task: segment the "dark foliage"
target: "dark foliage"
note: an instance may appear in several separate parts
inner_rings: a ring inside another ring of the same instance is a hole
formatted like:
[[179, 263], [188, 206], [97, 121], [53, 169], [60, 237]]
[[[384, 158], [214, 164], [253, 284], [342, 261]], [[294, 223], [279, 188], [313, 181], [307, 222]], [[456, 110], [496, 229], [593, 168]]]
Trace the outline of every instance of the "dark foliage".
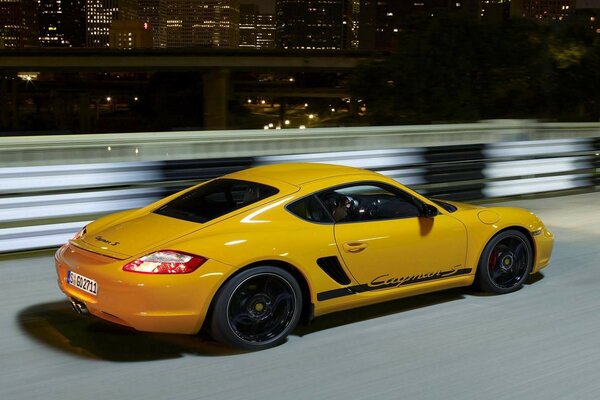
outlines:
[[433, 18], [422, 29], [408, 29], [401, 33], [396, 51], [385, 61], [366, 65], [356, 73], [352, 82], [352, 90], [358, 96], [366, 100], [369, 110], [369, 119], [372, 124], [416, 124], [447, 121], [452, 122], [502, 118], [531, 118], [576, 121], [597, 121], [599, 117], [600, 95], [598, 88], [600, 81], [600, 36], [576, 20], [553, 25], [542, 25], [519, 19], [509, 21], [501, 25], [480, 24], [457, 16]]

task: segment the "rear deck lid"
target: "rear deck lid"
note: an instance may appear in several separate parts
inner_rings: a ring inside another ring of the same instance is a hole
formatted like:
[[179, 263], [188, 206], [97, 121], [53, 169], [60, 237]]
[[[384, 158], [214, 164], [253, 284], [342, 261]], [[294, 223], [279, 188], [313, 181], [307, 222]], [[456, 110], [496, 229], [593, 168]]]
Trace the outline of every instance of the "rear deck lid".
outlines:
[[143, 252], [147, 249], [178, 238], [203, 228], [200, 224], [168, 217], [153, 213], [148, 214], [114, 225], [102, 230], [85, 235], [78, 244], [76, 240], [74, 244], [92, 251], [117, 258], [124, 259]]

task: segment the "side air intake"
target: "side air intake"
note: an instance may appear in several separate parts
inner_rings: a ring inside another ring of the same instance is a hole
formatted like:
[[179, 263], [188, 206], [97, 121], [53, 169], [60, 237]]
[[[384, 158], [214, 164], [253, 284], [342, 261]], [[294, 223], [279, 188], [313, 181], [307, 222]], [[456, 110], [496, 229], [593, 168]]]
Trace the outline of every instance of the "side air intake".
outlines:
[[317, 259], [317, 263], [322, 270], [329, 276], [338, 283], [342, 285], [347, 285], [352, 282], [343, 269], [337, 257], [335, 256], [331, 256]]

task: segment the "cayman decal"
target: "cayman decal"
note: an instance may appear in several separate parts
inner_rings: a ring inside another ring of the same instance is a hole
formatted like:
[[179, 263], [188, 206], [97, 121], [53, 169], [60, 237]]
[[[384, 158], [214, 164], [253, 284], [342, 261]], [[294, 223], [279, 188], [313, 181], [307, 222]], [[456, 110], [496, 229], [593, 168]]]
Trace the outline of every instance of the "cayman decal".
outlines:
[[317, 300], [322, 301], [368, 291], [380, 290], [393, 288], [397, 288], [402, 286], [458, 276], [469, 274], [473, 270], [470, 268], [461, 268], [461, 264], [446, 270], [441, 270], [434, 272], [430, 272], [421, 274], [397, 277], [393, 277], [388, 274], [381, 275], [374, 278], [370, 283], [351, 286], [319, 293], [317, 295]]

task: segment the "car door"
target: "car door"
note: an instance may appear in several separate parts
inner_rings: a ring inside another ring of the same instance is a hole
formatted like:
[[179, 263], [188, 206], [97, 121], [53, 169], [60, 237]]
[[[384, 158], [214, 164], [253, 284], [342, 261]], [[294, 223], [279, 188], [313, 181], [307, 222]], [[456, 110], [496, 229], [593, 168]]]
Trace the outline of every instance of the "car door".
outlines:
[[469, 273], [471, 270], [464, 266], [467, 245], [466, 230], [463, 224], [452, 216], [440, 213], [434, 216], [427, 217], [423, 216], [424, 203], [398, 188], [379, 182], [361, 182], [322, 192], [319, 197], [336, 221], [334, 226], [335, 240], [346, 265], [356, 280], [370, 289], [391, 289], [407, 285], [412, 285]]

